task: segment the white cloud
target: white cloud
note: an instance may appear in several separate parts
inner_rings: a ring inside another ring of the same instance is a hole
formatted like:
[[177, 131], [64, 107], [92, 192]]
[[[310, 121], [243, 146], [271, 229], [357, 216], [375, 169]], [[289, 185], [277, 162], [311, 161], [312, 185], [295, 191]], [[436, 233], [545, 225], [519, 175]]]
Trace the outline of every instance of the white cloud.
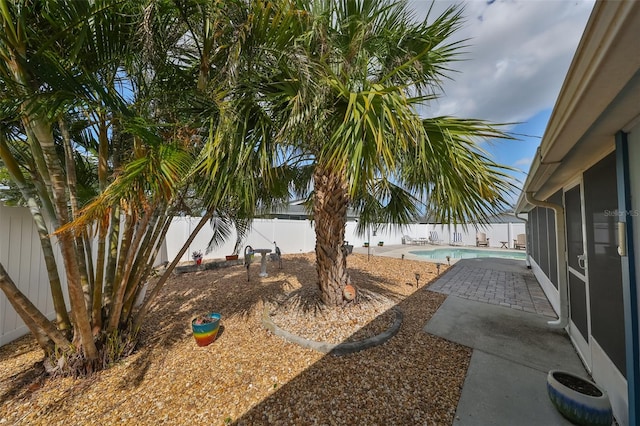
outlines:
[[531, 164], [532, 160], [532, 158], [528, 157], [526, 158], [522, 158], [518, 160], [516, 160], [513, 164], [514, 167], [528, 166]]
[[[458, 72], [452, 75], [453, 81], [445, 81], [444, 86], [445, 93], [439, 101], [430, 105], [426, 115], [442, 115], [446, 114], [469, 118], [479, 118], [499, 122], [516, 122], [526, 120], [542, 110], [553, 106], [593, 6], [594, 0], [514, 0], [478, 1], [464, 2], [466, 22], [456, 36], [461, 39], [469, 38], [464, 61], [454, 64]], [[423, 17], [431, 4], [431, 0], [415, 0], [410, 2], [419, 17]], [[432, 17], [455, 2], [435, 1]]]

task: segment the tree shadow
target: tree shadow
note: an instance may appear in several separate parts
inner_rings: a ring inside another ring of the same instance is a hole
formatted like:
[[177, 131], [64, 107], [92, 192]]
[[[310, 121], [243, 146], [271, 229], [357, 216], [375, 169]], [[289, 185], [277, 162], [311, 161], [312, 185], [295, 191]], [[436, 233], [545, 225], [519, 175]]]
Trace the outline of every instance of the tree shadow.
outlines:
[[[472, 350], [421, 331], [447, 296], [431, 292], [425, 286], [396, 305], [404, 314], [404, 321], [398, 333], [384, 344], [358, 352], [342, 356], [326, 355], [291, 380], [276, 389], [267, 397], [254, 406], [233, 422], [237, 426], [280, 424], [452, 424], [455, 411]], [[383, 319], [381, 315], [365, 327], [375, 329]]]
[[[150, 310], [140, 333], [139, 351], [143, 351], [147, 357], [157, 349], [166, 349], [187, 339], [192, 339], [191, 320], [196, 316], [204, 313], [219, 312], [223, 319], [238, 315], [246, 318], [259, 304], [271, 304], [276, 306], [286, 299], [295, 301], [303, 312], [317, 312], [323, 309], [320, 299], [316, 273], [314, 267], [315, 259], [313, 254], [283, 256], [283, 268], [279, 268], [277, 262], [268, 262], [268, 271], [271, 277], [263, 279], [258, 276], [260, 265], [251, 265], [248, 272], [242, 264], [218, 269], [211, 269], [172, 276], [165, 286]], [[351, 281], [366, 295], [375, 294], [393, 301], [401, 300], [401, 295], [393, 289], [397, 282], [397, 277], [383, 277], [363, 271], [366, 256], [352, 255], [347, 259]], [[135, 378], [129, 383], [142, 383], [146, 369], [140, 369], [134, 372]], [[421, 273], [424, 280], [435, 277], [426, 263]], [[413, 277], [413, 271], [407, 271], [409, 277]], [[355, 267], [349, 267], [350, 262]]]
[[44, 367], [42, 366], [42, 362], [35, 362], [31, 367], [26, 367], [22, 370], [6, 378], [5, 380], [10, 383], [5, 392], [0, 394], [0, 405], [4, 404], [7, 401], [18, 396], [25, 391], [35, 391], [42, 385], [45, 375]]
[[[191, 318], [204, 313], [219, 312], [224, 320], [233, 317], [248, 318], [254, 314], [257, 307], [286, 297], [299, 296], [304, 309], [317, 309], [317, 277], [314, 266], [314, 255], [283, 255], [283, 269], [277, 269], [277, 263], [271, 262], [267, 265], [270, 277], [263, 279], [258, 276], [259, 268], [254, 265], [249, 269], [250, 280], [247, 282], [247, 270], [241, 265], [172, 276], [153, 305], [140, 331], [138, 351], [122, 362], [129, 363], [122, 370], [120, 388], [131, 389], [141, 386], [155, 364], [162, 364], [162, 357], [170, 356], [170, 348], [175, 345], [196, 345], [191, 333]], [[348, 265], [352, 283], [361, 289], [373, 292], [394, 300], [400, 300], [401, 296], [393, 288], [413, 276], [413, 270], [408, 270], [406, 279], [395, 276], [383, 277], [355, 268], [363, 259], [350, 255]], [[39, 374], [35, 369], [28, 369], [16, 375], [11, 388], [2, 395], [0, 401], [21, 398], [20, 393], [31, 385]], [[64, 391], [65, 404], [71, 405], [94, 380], [83, 379]], [[330, 355], [311, 368], [321, 371], [325, 368], [334, 368], [332, 362], [338, 362]], [[216, 341], [223, 341], [228, 337], [222, 326]], [[292, 385], [283, 386], [282, 389], [297, 389], [295, 379]], [[48, 404], [42, 408], [47, 411], [55, 410], [55, 406]], [[422, 273], [427, 280], [429, 272], [425, 269]], [[378, 350], [374, 348], [366, 352]], [[267, 332], [260, 328], [260, 332]]]

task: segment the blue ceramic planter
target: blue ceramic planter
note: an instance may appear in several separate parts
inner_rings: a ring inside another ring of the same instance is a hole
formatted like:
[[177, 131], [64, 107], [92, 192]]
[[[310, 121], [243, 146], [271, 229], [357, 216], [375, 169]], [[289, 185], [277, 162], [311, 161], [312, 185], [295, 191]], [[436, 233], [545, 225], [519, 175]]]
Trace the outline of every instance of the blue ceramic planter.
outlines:
[[613, 418], [611, 404], [605, 391], [592, 382], [580, 377], [564, 371], [553, 370], [548, 373], [547, 380], [547, 389], [549, 397], [556, 409], [566, 418], [575, 424], [585, 426], [611, 426]]

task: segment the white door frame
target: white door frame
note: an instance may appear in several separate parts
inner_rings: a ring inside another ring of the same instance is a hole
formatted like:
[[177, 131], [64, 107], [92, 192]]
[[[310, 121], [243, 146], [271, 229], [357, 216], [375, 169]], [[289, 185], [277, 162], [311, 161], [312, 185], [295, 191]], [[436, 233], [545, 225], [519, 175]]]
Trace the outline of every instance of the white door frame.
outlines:
[[[573, 322], [569, 312], [569, 319], [568, 332], [570, 337], [577, 349], [578, 353], [589, 372], [592, 371], [591, 325], [590, 310], [590, 296], [588, 274], [587, 241], [584, 192], [584, 188], [582, 176], [571, 182], [563, 188], [563, 203], [565, 207], [565, 216], [566, 214], [566, 203], [564, 199], [565, 193], [579, 186], [580, 194], [581, 224], [582, 236], [582, 253], [584, 268], [578, 270], [570, 266], [568, 256], [568, 248], [565, 260], [567, 264], [567, 282], [570, 300], [570, 287], [569, 280], [571, 274], [585, 284], [585, 307], [587, 318], [587, 332], [585, 337]], [[568, 241], [568, 235], [565, 235], [566, 240]], [[571, 311], [571, 305], [569, 301], [569, 306]], [[568, 226], [566, 231], [568, 234]]]

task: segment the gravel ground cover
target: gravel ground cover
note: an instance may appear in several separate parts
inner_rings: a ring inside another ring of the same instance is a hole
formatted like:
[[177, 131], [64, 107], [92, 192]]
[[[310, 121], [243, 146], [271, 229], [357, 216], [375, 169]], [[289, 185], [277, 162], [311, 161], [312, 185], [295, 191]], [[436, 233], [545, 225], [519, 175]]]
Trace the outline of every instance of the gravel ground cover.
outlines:
[[[64, 424], [209, 425], [451, 425], [471, 354], [470, 349], [425, 333], [421, 329], [447, 296], [428, 291], [428, 283], [436, 277], [435, 265], [425, 262], [376, 257], [368, 261], [365, 255], [350, 255], [348, 261], [352, 283], [359, 288], [359, 302], [353, 306], [326, 309], [319, 303], [313, 254], [283, 256], [282, 270], [274, 262], [268, 265], [269, 278], [258, 278], [258, 266], [251, 266], [249, 282], [244, 267], [236, 266], [173, 276], [163, 290], [141, 333], [141, 345], [136, 353], [111, 368], [84, 379], [60, 378], [42, 378], [42, 355], [29, 335], [0, 349], [0, 425]], [[387, 310], [392, 306], [398, 306], [404, 314], [404, 321], [397, 335], [382, 345], [349, 355], [338, 357], [303, 348], [272, 334], [262, 327], [261, 319], [266, 306], [277, 326], [309, 339], [333, 343], [370, 337], [388, 328], [394, 317]], [[216, 341], [207, 347], [197, 347], [191, 333], [190, 322], [196, 315], [213, 311], [222, 313], [222, 326]], [[420, 274], [420, 287], [416, 289], [415, 272]]]

